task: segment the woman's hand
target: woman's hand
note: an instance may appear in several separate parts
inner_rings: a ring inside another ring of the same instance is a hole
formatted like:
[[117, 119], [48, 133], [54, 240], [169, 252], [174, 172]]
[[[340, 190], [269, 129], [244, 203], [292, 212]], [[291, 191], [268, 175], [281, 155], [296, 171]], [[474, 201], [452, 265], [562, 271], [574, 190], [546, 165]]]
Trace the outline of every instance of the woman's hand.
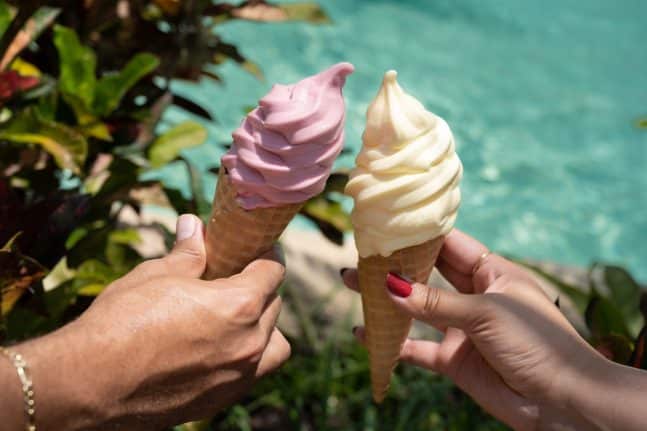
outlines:
[[200, 279], [205, 267], [205, 254], [202, 225], [196, 217], [184, 214], [178, 221], [178, 240], [172, 252], [166, 257], [145, 262], [107, 288], [79, 319], [56, 332], [18, 347], [32, 369], [36, 400], [38, 428], [43, 430], [110, 429], [138, 430], [155, 429], [211, 415], [232, 403], [260, 377], [281, 365], [290, 355], [289, 345], [275, 325], [281, 306], [277, 290], [284, 277], [284, 266], [275, 252], [269, 253], [249, 265], [239, 274], [227, 279], [204, 281]]
[[[440, 272], [459, 292], [452, 292], [415, 283], [411, 285], [406, 281], [390, 275], [386, 281], [394, 303], [404, 312], [445, 332], [443, 340], [439, 343], [422, 340], [406, 340], [401, 353], [402, 360], [446, 375], [489, 412], [516, 429], [526, 430], [547, 429], [594, 429], [579, 414], [567, 408], [572, 391], [584, 378], [588, 378], [604, 359], [580, 337], [559, 310], [523, 268], [495, 254], [487, 254], [487, 248], [469, 236], [455, 230], [448, 235], [436, 265]], [[342, 272], [347, 287], [357, 290], [357, 272], [349, 270]], [[354, 331], [361, 341], [365, 335], [362, 327]]]

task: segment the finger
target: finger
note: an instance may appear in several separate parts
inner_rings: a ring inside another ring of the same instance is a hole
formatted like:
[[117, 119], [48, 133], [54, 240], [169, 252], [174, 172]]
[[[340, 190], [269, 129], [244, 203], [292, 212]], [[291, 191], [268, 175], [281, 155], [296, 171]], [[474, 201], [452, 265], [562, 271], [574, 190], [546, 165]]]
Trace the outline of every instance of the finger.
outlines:
[[352, 329], [352, 332], [357, 341], [364, 346], [366, 346], [366, 332], [365, 327], [361, 326], [357, 326]]
[[253, 294], [258, 295], [262, 298], [264, 303], [269, 298], [275, 294], [283, 281], [285, 276], [285, 266], [282, 251], [277, 243], [273, 248], [246, 266], [241, 273], [230, 277], [229, 280], [239, 287], [247, 289], [253, 289]]
[[402, 347], [400, 355], [400, 360], [422, 368], [428, 369], [437, 372], [441, 372], [438, 365], [438, 359], [440, 348], [440, 344], [432, 341], [407, 339]]
[[354, 291], [359, 292], [359, 282], [357, 270], [348, 268], [343, 268], [340, 272], [343, 281], [346, 287]]
[[204, 229], [202, 221], [196, 216], [191, 214], [183, 214], [176, 220], [176, 241], [174, 246], [169, 255], [162, 259], [170, 272], [174, 275], [180, 275], [199, 278], [205, 270], [206, 260], [206, 250], [204, 242]]
[[472, 277], [464, 274], [457, 270], [443, 259], [439, 258], [436, 263], [436, 267], [443, 277], [457, 290], [462, 293], [473, 293], [474, 289]]
[[[475, 239], [454, 228], [447, 236], [440, 257], [446, 266], [443, 268], [446, 273], [454, 275], [457, 280], [456, 288], [465, 293], [482, 293], [502, 274], [512, 271], [516, 272], [515, 265], [504, 258], [495, 254], [490, 253], [487, 247]], [[464, 281], [465, 277], [472, 278], [471, 290], [465, 291], [461, 288], [470, 288], [469, 284]], [[461, 273], [464, 277], [458, 277]]]
[[[423, 340], [406, 339], [403, 345], [400, 354], [400, 360], [417, 366], [435, 371], [440, 372], [437, 362], [438, 354], [440, 346], [439, 343]], [[353, 327], [353, 334], [360, 344], [366, 347], [366, 332], [364, 326]]]
[[267, 343], [269, 339], [274, 327], [275, 327], [281, 310], [282, 304], [282, 300], [280, 296], [276, 296], [262, 311], [258, 320], [258, 324], [261, 331], [266, 337], [265, 343], [266, 341]]
[[453, 229], [446, 237], [440, 255], [443, 260], [459, 272], [471, 276], [472, 271], [484, 254], [488, 252], [488, 248], [477, 240], [457, 229]]
[[259, 378], [275, 370], [289, 358], [291, 353], [291, 348], [289, 343], [280, 331], [276, 328], [274, 328], [266, 348], [263, 353], [256, 371], [256, 377]]
[[146, 261], [138, 265], [129, 273], [114, 284], [121, 286], [135, 286], [140, 285], [155, 278], [173, 276], [197, 278], [201, 276], [205, 268], [206, 262], [206, 254], [204, 242], [203, 227], [202, 221], [193, 214], [184, 214], [177, 218], [176, 227], [176, 242], [170, 253], [166, 257]]
[[386, 283], [389, 296], [396, 306], [410, 316], [438, 328], [452, 327], [464, 329], [471, 323], [474, 316], [478, 315], [483, 300], [480, 295], [467, 295], [424, 285], [420, 283], [414, 283], [395, 274], [389, 273]]

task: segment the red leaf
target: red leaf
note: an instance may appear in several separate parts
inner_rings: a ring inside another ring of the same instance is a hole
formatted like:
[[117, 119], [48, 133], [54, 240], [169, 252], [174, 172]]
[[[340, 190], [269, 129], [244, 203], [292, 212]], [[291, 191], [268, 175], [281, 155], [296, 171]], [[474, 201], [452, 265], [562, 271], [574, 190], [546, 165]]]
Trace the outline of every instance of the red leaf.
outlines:
[[14, 96], [18, 92], [25, 91], [38, 85], [39, 81], [37, 77], [31, 76], [20, 76], [17, 71], [9, 70], [10, 71], [0, 72], [0, 100], [7, 100]]

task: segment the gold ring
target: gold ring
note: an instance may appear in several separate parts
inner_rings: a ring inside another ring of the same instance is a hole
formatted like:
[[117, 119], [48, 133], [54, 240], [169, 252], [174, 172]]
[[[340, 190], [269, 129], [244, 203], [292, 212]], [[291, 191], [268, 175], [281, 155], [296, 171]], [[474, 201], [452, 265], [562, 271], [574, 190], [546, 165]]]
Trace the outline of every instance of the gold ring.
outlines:
[[480, 268], [485, 262], [488, 256], [489, 257], [492, 253], [492, 252], [488, 250], [480, 255], [479, 259], [477, 261], [474, 265], [472, 269], [472, 275], [474, 275]]

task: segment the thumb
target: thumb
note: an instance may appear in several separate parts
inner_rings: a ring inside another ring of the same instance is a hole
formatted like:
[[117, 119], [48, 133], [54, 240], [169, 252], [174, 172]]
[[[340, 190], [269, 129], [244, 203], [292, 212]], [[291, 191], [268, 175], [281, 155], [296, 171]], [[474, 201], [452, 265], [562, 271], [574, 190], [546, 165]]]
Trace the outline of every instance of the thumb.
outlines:
[[416, 283], [400, 275], [393, 273], [388, 273], [386, 280], [386, 285], [391, 299], [400, 309], [416, 319], [427, 323], [437, 328], [443, 328], [452, 327], [467, 330], [474, 317], [478, 315], [482, 305], [481, 297], [474, 295], [462, 294], [433, 287], [420, 283]]
[[169, 273], [174, 275], [192, 277], [200, 277], [204, 271], [206, 263], [206, 253], [204, 241], [203, 227], [203, 223], [197, 216], [190, 214], [184, 214], [177, 218], [176, 227], [176, 241], [174, 247], [168, 255], [161, 259], [166, 266]]

